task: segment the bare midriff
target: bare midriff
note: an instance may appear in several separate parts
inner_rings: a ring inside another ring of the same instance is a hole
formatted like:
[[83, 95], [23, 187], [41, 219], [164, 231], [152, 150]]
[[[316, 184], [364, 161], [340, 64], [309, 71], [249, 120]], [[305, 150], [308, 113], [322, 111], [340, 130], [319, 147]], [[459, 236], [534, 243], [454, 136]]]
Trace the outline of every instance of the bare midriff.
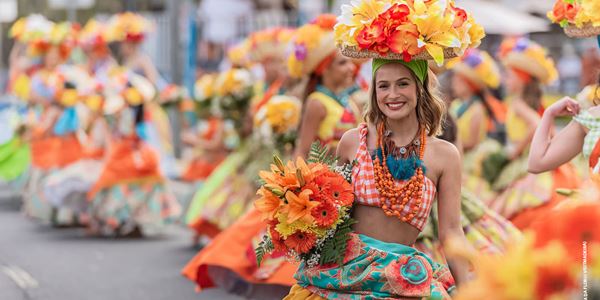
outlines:
[[379, 207], [356, 204], [354, 206], [353, 217], [358, 223], [354, 225], [354, 230], [356, 233], [365, 235], [384, 242], [401, 244], [403, 245], [412, 246], [415, 242], [419, 234], [419, 230], [413, 226], [396, 218], [386, 216], [383, 210]]

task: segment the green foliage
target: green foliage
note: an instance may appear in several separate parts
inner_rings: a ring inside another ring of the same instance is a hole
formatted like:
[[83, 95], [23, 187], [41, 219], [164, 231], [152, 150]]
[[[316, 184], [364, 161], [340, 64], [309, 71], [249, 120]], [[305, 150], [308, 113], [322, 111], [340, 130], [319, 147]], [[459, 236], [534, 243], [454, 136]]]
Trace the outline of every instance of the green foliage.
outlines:
[[352, 231], [352, 226], [357, 223], [354, 219], [349, 218], [339, 225], [333, 237], [326, 240], [323, 246], [320, 257], [319, 264], [324, 265], [322, 264], [336, 263], [339, 265], [343, 264], [347, 243], [350, 238], [350, 234], [353, 230]]
[[257, 260], [257, 264], [259, 267], [265, 254], [272, 252], [274, 250], [274, 246], [271, 239], [266, 235], [263, 238], [263, 239], [255, 250], [256, 260]]
[[330, 166], [335, 164], [338, 158], [330, 151], [329, 147], [322, 145], [319, 141], [314, 141], [311, 146], [308, 158], [308, 163], [322, 163]]

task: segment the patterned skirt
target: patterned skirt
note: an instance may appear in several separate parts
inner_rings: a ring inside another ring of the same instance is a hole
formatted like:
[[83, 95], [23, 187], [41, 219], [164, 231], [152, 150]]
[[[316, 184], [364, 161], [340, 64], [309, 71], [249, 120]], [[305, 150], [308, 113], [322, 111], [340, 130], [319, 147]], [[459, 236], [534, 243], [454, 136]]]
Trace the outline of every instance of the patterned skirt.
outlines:
[[414, 297], [429, 299], [450, 299], [449, 295], [455, 288], [455, 283], [448, 268], [432, 261], [429, 257], [414, 248], [405, 245], [383, 242], [361, 234], [353, 234], [347, 247], [347, 251], [343, 266], [319, 266], [310, 268], [303, 264], [299, 268], [295, 276], [298, 282], [284, 300], [307, 299], [320, 299], [319, 297], [330, 299], [392, 299]]
[[145, 236], [150, 236], [162, 233], [166, 225], [176, 221], [181, 212], [180, 206], [173, 195], [162, 181], [153, 180], [133, 183], [121, 183], [102, 189], [91, 199], [89, 211], [89, 225], [92, 230], [100, 235], [111, 236], [126, 235], [139, 230]]

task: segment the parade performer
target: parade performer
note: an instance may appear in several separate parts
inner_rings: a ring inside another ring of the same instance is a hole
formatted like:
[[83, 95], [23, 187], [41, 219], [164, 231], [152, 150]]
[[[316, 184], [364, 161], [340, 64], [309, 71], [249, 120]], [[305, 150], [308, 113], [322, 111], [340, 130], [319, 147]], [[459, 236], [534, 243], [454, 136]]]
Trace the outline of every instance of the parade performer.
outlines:
[[504, 126], [501, 119], [495, 112], [491, 103], [499, 103], [491, 94], [489, 89], [498, 87], [500, 83], [500, 71], [495, 62], [487, 52], [473, 49], [468, 51], [459, 59], [450, 60], [446, 65], [453, 71], [451, 87], [454, 93], [459, 99], [451, 108], [452, 115], [457, 119], [458, 133], [463, 150], [463, 160], [464, 180], [463, 187], [478, 195], [480, 199], [492, 199], [495, 195], [491, 190], [489, 182], [484, 179], [483, 161], [491, 154], [501, 149], [501, 144], [489, 135], [498, 128]]
[[[75, 42], [76, 33], [72, 24], [66, 23], [55, 24], [49, 21], [41, 21], [31, 33], [32, 37], [28, 41], [30, 55], [42, 57], [43, 66], [31, 79], [30, 103], [41, 113], [31, 133], [32, 169], [24, 199], [24, 209], [27, 215], [46, 222], [52, 220], [57, 223], [56, 215], [51, 216], [49, 203], [44, 199], [43, 190], [43, 182], [47, 176], [61, 168], [82, 158], [84, 154], [82, 146], [76, 136], [76, 132], [79, 127], [79, 121], [75, 107], [79, 100], [76, 78], [71, 72], [72, 68], [62, 65], [68, 58]], [[70, 222], [68, 215], [65, 222]]]
[[146, 125], [148, 121], [144, 112], [144, 104], [154, 98], [156, 91], [153, 85], [143, 77], [127, 70], [122, 70], [111, 75], [111, 80], [116, 82], [110, 86], [120, 86], [119, 89], [106, 91], [105, 109], [111, 126], [111, 142], [108, 147], [106, 160], [100, 176], [88, 193], [89, 205], [88, 215], [89, 233], [110, 236], [149, 236], [161, 233], [166, 225], [176, 220], [180, 213], [180, 206], [166, 184], [164, 177], [159, 169], [158, 154], [146, 143], [147, 133]]
[[520, 229], [527, 227], [535, 213], [535, 208], [539, 208], [548, 203], [560, 201], [560, 197], [553, 192], [558, 188], [572, 188], [577, 186], [578, 178], [572, 167], [566, 164], [554, 171], [540, 174], [531, 174], [527, 172], [527, 157], [533, 134], [540, 121], [540, 113], [542, 109], [542, 84], [547, 84], [556, 79], [557, 75], [553, 60], [546, 55], [546, 50], [536, 43], [525, 38], [506, 39], [500, 46], [499, 54], [500, 58], [507, 69], [506, 83], [509, 94], [507, 101], [509, 108], [507, 115], [507, 136], [509, 141], [507, 156], [510, 163], [502, 171], [494, 183], [493, 188], [503, 192], [489, 203], [489, 206], [503, 216], [511, 220]]
[[154, 29], [154, 24], [144, 17], [138, 14], [127, 12], [113, 16], [108, 22], [107, 27], [108, 32], [107, 37], [110, 42], [119, 42], [119, 55], [121, 65], [146, 78], [155, 86], [158, 92], [154, 99], [144, 104], [144, 108], [148, 121], [147, 128], [148, 142], [155, 150], [159, 152], [160, 158], [159, 163], [162, 174], [170, 178], [178, 177], [178, 172], [175, 165], [172, 131], [168, 116], [166, 112], [160, 105], [158, 95], [170, 87], [167, 83], [160, 75], [151, 59], [141, 51], [141, 46], [148, 35]]
[[[246, 94], [250, 97], [243, 107], [223, 107], [225, 113], [232, 116], [228, 119], [238, 120], [235, 123], [242, 141], [241, 145], [215, 170], [214, 175], [209, 177], [202, 188], [196, 194], [187, 215], [188, 224], [198, 235], [205, 235], [212, 239], [220, 232], [228, 227], [247, 211], [252, 202], [257, 179], [256, 173], [268, 163], [267, 159], [275, 152], [284, 151], [285, 140], [280, 145], [269, 137], [261, 138], [269, 133], [254, 127], [253, 121], [258, 112], [264, 108], [273, 98], [283, 93], [288, 86], [289, 81], [285, 73], [284, 62], [285, 48], [291, 37], [292, 30], [285, 28], [270, 28], [252, 34], [247, 38], [247, 42], [243, 42], [237, 47], [228, 53], [237, 65], [251, 63], [259, 65], [262, 69], [265, 77], [261, 80], [252, 79], [251, 86], [244, 89], [252, 88], [252, 94]], [[227, 74], [231, 72], [249, 72], [243, 69], [234, 69], [221, 74]], [[209, 85], [204, 90], [214, 89], [213, 85]]]
[[[598, 105], [600, 101], [600, 77], [598, 83], [585, 87], [578, 97], [580, 101], [569, 98], [564, 98], [551, 105], [544, 113], [532, 141], [531, 150], [529, 154], [529, 171], [539, 173], [553, 170], [568, 162], [581, 153], [589, 160], [590, 174], [596, 174], [600, 171], [597, 164], [600, 151], [598, 140], [600, 136], [599, 115]], [[591, 1], [577, 1], [573, 17], [562, 14], [560, 9], [566, 4], [562, 1], [557, 1], [553, 11], [548, 13], [551, 20], [558, 23], [564, 24], [567, 35], [577, 38], [597, 37], [600, 33], [600, 14], [594, 7]], [[574, 118], [563, 130], [554, 135], [553, 128], [555, 118], [565, 116]]]
[[98, 179], [102, 170], [106, 147], [110, 137], [108, 126], [104, 117], [104, 86], [109, 85], [108, 75], [116, 67], [116, 63], [110, 54], [107, 43], [105, 26], [92, 18], [84, 27], [78, 36], [78, 43], [86, 55], [86, 63], [78, 67], [78, 88], [81, 100], [78, 110], [81, 123], [78, 132], [78, 138], [81, 142], [84, 153], [82, 158], [48, 177], [43, 187], [45, 199], [57, 209], [67, 208], [73, 212], [77, 218], [87, 212], [88, 204], [86, 193]]
[[379, 2], [357, 1], [351, 6], [345, 6], [336, 29], [338, 43], [345, 55], [359, 57], [373, 57], [372, 95], [367, 112], [367, 122], [346, 133], [340, 142], [337, 153], [341, 163], [352, 164], [352, 186], [355, 194], [353, 217], [356, 221], [341, 263], [321, 265], [303, 261], [295, 276], [298, 281], [285, 299], [333, 299], [343, 297], [354, 299], [416, 297], [425, 298], [448, 299], [456, 284], [464, 284], [467, 280], [468, 265], [463, 261], [447, 256], [452, 273], [446, 267], [433, 262], [428, 257], [412, 247], [427, 220], [436, 195], [439, 215], [439, 237], [443, 244], [451, 237], [457, 238], [463, 243], [467, 243], [460, 223], [460, 202], [461, 168], [459, 151], [450, 143], [435, 138], [440, 129], [444, 111], [444, 105], [433, 85], [435, 79], [425, 59], [432, 58], [440, 65], [447, 56], [455, 56], [467, 48], [477, 46], [484, 32], [465, 11], [455, 6], [453, 2], [417, 1], [411, 2]]
[[[270, 296], [284, 295], [293, 283], [293, 273], [298, 265], [286, 261], [283, 255], [270, 255], [265, 257], [260, 267], [257, 265], [253, 250], [267, 228], [261, 219], [259, 210], [252, 209], [229, 228], [221, 233], [184, 268], [183, 273], [198, 284], [199, 288], [205, 288], [213, 286], [231, 287], [235, 284], [245, 286], [243, 294], [251, 296], [260, 292]], [[328, 104], [328, 123], [325, 130], [324, 141], [336, 144], [341, 135], [334, 137], [334, 126], [355, 126], [358, 116], [349, 108], [351, 95], [348, 91], [357, 92], [355, 88], [349, 89], [353, 85], [354, 67], [350, 60], [340, 56], [333, 42], [333, 26], [336, 20], [330, 15], [322, 15], [311, 23], [298, 28], [291, 42], [295, 50], [287, 58], [288, 72], [292, 79], [303, 78], [312, 78], [311, 83], [294, 92], [305, 97], [305, 104], [308, 95], [317, 95], [315, 90], [318, 83], [325, 82], [340, 94], [332, 98], [331, 94], [319, 93], [319, 100], [313, 100], [319, 109], [323, 108], [321, 100]], [[283, 113], [283, 108], [292, 105], [293, 101], [285, 101], [277, 96], [266, 103], [263, 111], [259, 110], [255, 119], [255, 129], [259, 136], [264, 136], [262, 128], [271, 127], [274, 133], [283, 128], [281, 125], [273, 126], [261, 126], [261, 120], [273, 118], [267, 115], [276, 115], [278, 107]], [[295, 143], [311, 143], [317, 136], [300, 135]], [[262, 122], [262, 124], [286, 124], [274, 118], [273, 122]], [[309, 126], [319, 127], [321, 120], [315, 119], [307, 122], [320, 122]], [[348, 102], [345, 107], [338, 103], [338, 98]], [[280, 149], [278, 153], [284, 157], [291, 156]], [[277, 104], [281, 102], [290, 102], [290, 105], [282, 106]], [[309, 114], [305, 109], [302, 115]], [[269, 166], [268, 162], [261, 167]], [[306, 138], [313, 139], [306, 142]], [[339, 120], [344, 121], [338, 125]], [[268, 116], [262, 116], [263, 112]]]

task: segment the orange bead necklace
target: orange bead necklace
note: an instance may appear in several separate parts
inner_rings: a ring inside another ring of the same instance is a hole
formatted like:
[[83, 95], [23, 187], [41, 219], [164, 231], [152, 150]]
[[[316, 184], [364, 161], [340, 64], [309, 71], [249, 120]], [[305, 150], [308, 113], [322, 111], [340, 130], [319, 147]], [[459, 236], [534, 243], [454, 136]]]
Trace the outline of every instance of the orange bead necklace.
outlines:
[[[422, 203], [424, 180], [423, 167], [417, 168], [415, 174], [402, 185], [397, 185], [387, 165], [386, 158], [386, 151], [384, 143], [385, 127], [383, 122], [378, 125], [378, 145], [382, 151], [382, 162], [377, 155], [374, 161], [375, 184], [382, 200], [381, 206], [387, 216], [396, 216], [404, 222], [409, 222], [416, 216], [420, 209]], [[426, 135], [423, 129], [420, 137], [419, 158], [423, 160], [426, 142]], [[414, 198], [417, 200], [409, 204], [408, 202]], [[408, 205], [410, 205], [408, 211], [403, 213]]]

